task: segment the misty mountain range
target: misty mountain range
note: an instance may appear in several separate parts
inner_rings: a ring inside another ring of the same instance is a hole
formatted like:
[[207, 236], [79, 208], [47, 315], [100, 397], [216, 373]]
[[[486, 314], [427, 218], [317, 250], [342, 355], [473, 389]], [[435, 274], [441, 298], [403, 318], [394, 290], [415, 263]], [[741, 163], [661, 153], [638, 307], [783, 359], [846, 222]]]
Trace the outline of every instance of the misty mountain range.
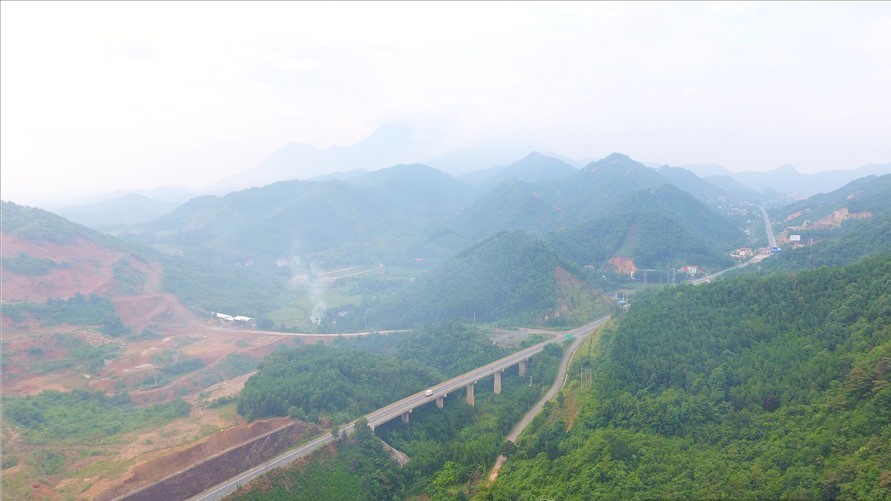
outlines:
[[[521, 145], [504, 142], [483, 144], [444, 153], [436, 153], [441, 146], [441, 137], [402, 124], [387, 124], [352, 146], [334, 146], [324, 149], [305, 144], [289, 143], [253, 167], [239, 174], [227, 177], [202, 189], [167, 187], [131, 192], [121, 192], [75, 201], [53, 211], [73, 221], [97, 228], [145, 222], [164, 214], [193, 197], [210, 194], [217, 195], [285, 180], [353, 180], [367, 173], [400, 164], [423, 163], [484, 191], [511, 179], [531, 183], [568, 177], [580, 168], [580, 162], [553, 154], [523, 151]], [[891, 173], [891, 163], [866, 165], [850, 170], [836, 170], [810, 174], [802, 173], [789, 165], [762, 172], [751, 171], [734, 173], [717, 164], [707, 164], [675, 166], [648, 164], [674, 184], [695, 195], [718, 187], [728, 196], [752, 200], [764, 195], [789, 201], [834, 190], [851, 181], [865, 176]]]

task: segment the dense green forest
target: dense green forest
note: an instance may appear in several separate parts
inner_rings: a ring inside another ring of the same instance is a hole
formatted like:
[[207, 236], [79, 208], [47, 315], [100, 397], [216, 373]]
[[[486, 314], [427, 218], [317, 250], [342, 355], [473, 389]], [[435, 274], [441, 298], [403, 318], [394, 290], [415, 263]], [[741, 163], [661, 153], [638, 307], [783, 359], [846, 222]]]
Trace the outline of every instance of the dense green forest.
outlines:
[[[289, 280], [308, 271], [313, 262], [325, 267], [377, 265], [417, 270], [419, 282], [430, 268], [440, 265], [422, 287], [412, 287], [405, 296], [391, 289], [382, 294], [363, 294], [349, 320], [325, 323], [324, 331], [356, 327], [367, 309], [377, 313], [370, 319], [377, 329], [445, 319], [470, 322], [474, 320], [525, 323], [541, 318], [555, 307], [553, 286], [544, 281], [518, 284], [516, 279], [538, 281], [528, 273], [539, 261], [512, 261], [510, 257], [497, 257], [493, 276], [475, 274], [477, 265], [466, 261], [491, 239], [504, 240], [498, 232], [521, 230], [537, 238], [565, 230], [565, 236], [548, 242], [562, 261], [599, 266], [615, 254], [632, 257], [643, 267], [665, 269], [689, 263], [716, 269], [729, 263], [726, 254], [742, 240], [736, 224], [670, 184], [670, 179], [624, 155], [614, 154], [577, 171], [567, 165], [563, 176], [528, 177], [527, 181], [506, 181], [484, 193], [433, 168], [421, 165], [400, 165], [341, 181], [285, 181], [215, 197], [197, 197], [157, 220], [128, 229], [121, 237], [178, 254], [165, 261], [164, 288], [180, 296], [186, 304], [207, 311], [233, 311], [264, 320], [269, 313], [285, 306]], [[714, 200], [724, 192], [686, 171], [676, 169], [671, 177], [705, 199]], [[455, 280], [448, 269], [458, 263], [458, 276], [466, 272], [474, 275]], [[513, 293], [493, 300], [490, 291], [497, 287]], [[480, 282], [479, 294], [463, 286], [474, 281]], [[563, 324], [583, 322], [583, 317]], [[482, 305], [477, 312], [471, 303]]]
[[414, 332], [388, 335], [386, 339], [376, 338], [346, 342], [334, 347], [314, 345], [278, 351], [266, 357], [258, 368], [258, 373], [248, 380], [238, 399], [237, 411], [248, 419], [290, 414], [301, 419], [339, 423], [343, 423], [446, 379], [505, 356], [506, 352], [492, 344], [481, 331], [459, 324], [445, 323], [440, 325], [418, 327]]
[[279, 305], [287, 289], [286, 282], [288, 276], [286, 272], [235, 266], [222, 266], [189, 257], [176, 258], [164, 258], [165, 263], [161, 285], [163, 289], [174, 294], [185, 304], [204, 312], [220, 311], [235, 315], [243, 315], [262, 319]]
[[846, 267], [826, 268], [784, 276], [745, 277], [703, 286], [680, 286], [639, 295], [631, 309], [604, 335], [599, 355], [578, 360], [573, 370], [591, 369], [593, 385], [586, 391], [577, 415], [558, 410], [538, 420], [532, 433], [523, 436], [496, 483], [476, 499], [706, 498], [753, 499], [803, 498], [808, 499], [856, 498], [887, 499], [891, 494], [891, 255], [883, 254]]
[[[73, 243], [80, 236], [164, 265], [162, 286], [198, 313], [218, 311], [255, 317], [262, 328], [273, 329], [272, 315], [297, 300], [293, 278], [309, 273], [316, 263], [325, 268], [370, 265], [417, 271], [417, 283], [401, 294], [402, 287], [355, 288], [355, 294], [328, 315], [349, 311], [348, 319], [328, 318], [315, 331], [342, 331], [363, 328], [369, 320], [373, 329], [447, 320], [564, 326], [582, 324], [597, 307], [591, 291], [557, 289], [553, 274], [558, 265], [576, 277], [583, 276], [572, 266], [602, 263], [616, 253], [632, 256], [644, 266], [667, 268], [686, 261], [703, 266], [721, 262], [721, 253], [732, 247], [732, 225], [694, 198], [666, 185], [665, 177], [623, 155], [612, 155], [577, 172], [569, 166], [564, 177], [502, 183], [485, 194], [437, 170], [421, 165], [399, 165], [344, 181], [288, 181], [222, 195], [195, 198], [155, 221], [121, 230], [116, 240], [43, 211], [4, 203], [5, 231], [31, 239]], [[45, 273], [53, 267], [49, 261], [4, 257], [4, 266], [27, 273]], [[566, 225], [568, 238], [550, 240], [551, 248], [514, 231], [498, 234], [502, 230], [520, 230], [541, 237]], [[116, 268], [125, 287], [136, 291], [140, 279], [122, 265]], [[655, 211], [670, 211], [671, 218], [647, 216]], [[564, 305], [577, 306], [553, 316]], [[171, 254], [163, 256], [149, 246]]]
[[98, 442], [113, 440], [128, 431], [165, 423], [171, 419], [188, 415], [190, 408], [189, 404], [179, 399], [167, 403], [141, 407], [134, 405], [126, 392], [109, 397], [98, 391], [76, 389], [69, 392], [46, 390], [37, 395], [3, 397], [4, 417], [21, 429], [27, 441], [34, 444], [40, 444], [50, 440], [81, 443]]
[[[464, 499], [473, 491], [475, 483], [491, 468], [498, 454], [505, 450], [504, 437], [525, 412], [536, 402], [553, 381], [563, 351], [557, 345], [549, 345], [544, 351], [533, 358], [526, 376], [519, 376], [516, 371], [504, 372], [502, 394], [494, 395], [490, 378], [476, 384], [476, 405], [472, 407], [466, 404], [461, 393], [448, 397], [443, 410], [431, 405], [415, 408], [407, 425], [398, 419], [377, 427], [374, 433], [387, 443], [409, 456], [410, 460], [401, 468], [384, 451], [381, 443], [361, 420], [350, 438], [339, 443], [335, 452], [324, 450], [300, 464], [273, 471], [235, 493], [230, 499], [272, 500], [283, 499], [351, 499], [364, 500], [401, 499], [414, 496], [427, 495], [435, 499]], [[387, 344], [379, 340], [361, 343], [374, 349]]]
[[23, 321], [27, 315], [32, 316], [40, 321], [42, 325], [50, 326], [65, 323], [73, 325], [98, 325], [103, 333], [113, 337], [129, 334], [130, 330], [125, 326], [115, 311], [112, 302], [107, 298], [92, 294], [88, 296], [78, 293], [68, 299], [50, 299], [45, 303], [17, 303], [3, 306], [3, 315], [7, 316], [17, 322]]
[[656, 188], [641, 190], [628, 195], [612, 204], [607, 214], [551, 234], [546, 239], [560, 255], [581, 265], [592, 265], [600, 269], [612, 256], [632, 257], [637, 267], [663, 270], [676, 268], [685, 264], [695, 264], [714, 270], [732, 265], [728, 250], [745, 244], [744, 234], [729, 221], [690, 195], [671, 185], [663, 185]]
[[393, 421], [376, 429], [376, 433], [386, 442], [409, 456], [411, 460], [401, 470], [408, 494], [427, 494], [436, 499], [460, 499], [475, 488], [473, 484], [488, 473], [499, 454], [511, 448], [504, 438], [527, 411], [533, 406], [552, 383], [563, 352], [558, 345], [550, 345], [532, 359], [527, 374], [520, 376], [513, 368], [502, 375], [502, 394], [494, 395], [491, 378], [480, 381], [475, 387], [475, 407], [464, 404], [461, 392], [449, 398], [443, 409], [427, 406], [415, 409], [408, 425]]
[[248, 380], [238, 399], [237, 411], [248, 420], [265, 417], [290, 414], [299, 419], [343, 423], [437, 382], [435, 372], [419, 363], [319, 345], [303, 347], [279, 351], [267, 356], [258, 368], [258, 373]]
[[420, 277], [405, 291], [397, 295], [377, 313], [387, 317], [392, 325], [403, 326], [421, 322], [437, 322], [447, 320], [467, 322], [483, 322], [504, 321], [531, 324], [539, 323], [547, 312], [554, 309], [556, 304], [557, 286], [554, 273], [558, 263], [556, 256], [546, 245], [520, 231], [500, 233], [462, 252], [454, 258]]
[[222, 264], [252, 260], [259, 266], [273, 266], [274, 260], [298, 256], [306, 260], [320, 260], [347, 265], [363, 263], [378, 256], [387, 256], [389, 264], [413, 262], [413, 253], [428, 234], [430, 228], [445, 222], [462, 208], [472, 192], [470, 187], [439, 171], [422, 165], [400, 165], [367, 174], [349, 183], [337, 180], [319, 181], [284, 181], [231, 193], [222, 197], [202, 197], [194, 199], [165, 216], [137, 228], [130, 237], [148, 245], [160, 243], [173, 244], [187, 255]]
[[460, 234], [473, 239], [481, 239], [506, 230], [522, 230], [532, 235], [540, 235], [555, 228], [562, 220], [561, 210], [550, 201], [542, 198], [536, 191], [536, 187], [521, 181], [506, 181], [488, 191], [472, 204], [451, 224]]

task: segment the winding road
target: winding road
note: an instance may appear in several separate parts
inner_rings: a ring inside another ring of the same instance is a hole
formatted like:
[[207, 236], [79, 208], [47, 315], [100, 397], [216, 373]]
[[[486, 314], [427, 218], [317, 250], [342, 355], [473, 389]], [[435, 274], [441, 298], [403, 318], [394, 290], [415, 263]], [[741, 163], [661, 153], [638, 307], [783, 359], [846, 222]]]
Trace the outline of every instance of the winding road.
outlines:
[[525, 429], [541, 411], [546, 403], [555, 397], [565, 384], [569, 364], [575, 352], [588, 335], [610, 319], [610, 316], [606, 316], [573, 331], [574, 335], [574, 340], [564, 354], [559, 367], [554, 381], [551, 387], [548, 391], [523, 417], [514, 427], [511, 432], [507, 435], [506, 440], [514, 442]]

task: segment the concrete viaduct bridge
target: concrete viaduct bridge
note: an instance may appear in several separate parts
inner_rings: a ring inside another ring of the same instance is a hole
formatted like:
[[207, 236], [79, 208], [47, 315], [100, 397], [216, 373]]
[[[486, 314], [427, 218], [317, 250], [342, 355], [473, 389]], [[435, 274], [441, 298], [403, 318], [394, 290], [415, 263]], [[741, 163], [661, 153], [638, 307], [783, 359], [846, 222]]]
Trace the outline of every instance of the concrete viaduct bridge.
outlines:
[[416, 393], [366, 415], [369, 426], [373, 429], [377, 426], [388, 422], [399, 416], [405, 424], [409, 421], [409, 415], [414, 408], [424, 405], [432, 401], [441, 409], [444, 405], [444, 399], [451, 393], [465, 389], [466, 393], [466, 400], [469, 405], [474, 405], [474, 385], [479, 381], [490, 376], [494, 376], [494, 391], [496, 395], [501, 393], [501, 378], [504, 371], [516, 364], [520, 375], [525, 374], [528, 362], [532, 356], [540, 352], [548, 345], [552, 343], [562, 343], [565, 339], [586, 335], [605, 322], [608, 317], [604, 318], [540, 343], [436, 385], [424, 391]]
[[[576, 329], [562, 333], [554, 338], [535, 345], [414, 394], [368, 414], [364, 417], [372, 429], [399, 417], [407, 423], [411, 412], [414, 408], [434, 402], [441, 409], [444, 405], [444, 400], [450, 393], [465, 390], [467, 404], [474, 405], [473, 386], [482, 379], [494, 376], [494, 385], [495, 395], [501, 392], [501, 376], [504, 371], [514, 366], [518, 367], [519, 374], [524, 375], [529, 359], [552, 343], [561, 343], [567, 339], [587, 335], [607, 320], [608, 316]], [[206, 501], [217, 500], [235, 491], [239, 486], [271, 470], [288, 464], [315, 451], [337, 439], [328, 432], [309, 442], [276, 457], [268, 460], [207, 490], [188, 499], [192, 501]], [[356, 420], [342, 427], [341, 434], [349, 435], [354, 432]], [[568, 357], [564, 357], [563, 365], [568, 364]], [[125, 500], [130, 494], [119, 499]]]
[[525, 375], [530, 358], [543, 350], [545, 346], [556, 341], [561, 341], [565, 338], [558, 337], [538, 344], [434, 386], [425, 391], [419, 392], [366, 415], [369, 426], [373, 429], [400, 416], [404, 423], [409, 422], [409, 415], [414, 408], [435, 401], [438, 408], [443, 408], [445, 398], [451, 393], [462, 390], [466, 391], [466, 401], [469, 405], [474, 406], [474, 385], [480, 380], [494, 375], [494, 391], [496, 395], [501, 393], [501, 381], [502, 373], [509, 368], [516, 365], [520, 375]]

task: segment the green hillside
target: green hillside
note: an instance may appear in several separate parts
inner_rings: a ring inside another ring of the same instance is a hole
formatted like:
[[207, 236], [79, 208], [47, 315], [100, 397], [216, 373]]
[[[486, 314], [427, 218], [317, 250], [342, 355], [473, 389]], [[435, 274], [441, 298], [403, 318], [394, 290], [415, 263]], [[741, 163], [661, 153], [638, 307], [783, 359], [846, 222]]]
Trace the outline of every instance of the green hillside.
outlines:
[[[588, 318], [595, 309], [599, 297], [567, 273], [561, 273], [557, 255], [543, 243], [520, 231], [500, 233], [471, 247], [427, 273], [417, 277], [414, 283], [395, 297], [376, 313], [383, 318], [398, 325], [449, 320], [468, 322], [514, 322], [526, 325], [537, 325], [545, 323], [573, 323]], [[559, 310], [565, 310], [556, 320], [554, 313]], [[563, 304], [557, 305], [560, 296], [565, 298]]]
[[531, 183], [516, 181], [503, 183], [485, 194], [465, 210], [452, 224], [456, 232], [481, 239], [503, 230], [522, 229], [532, 234], [540, 235], [557, 230], [565, 226], [578, 224], [606, 214], [608, 207], [638, 190], [657, 187], [667, 182], [655, 171], [621, 154], [615, 153], [608, 157], [592, 163], [568, 176]]
[[770, 211], [772, 217], [786, 226], [792, 226], [801, 224], [807, 221], [813, 222], [826, 217], [839, 210], [844, 209], [853, 214], [869, 212], [875, 215], [886, 215], [891, 212], [891, 197], [891, 174], [882, 176], [869, 176], [858, 179], [832, 192], [815, 195], [807, 199]]
[[[504, 230], [519, 229], [539, 235], [614, 215], [617, 205], [635, 193], [669, 184], [688, 193], [704, 204], [714, 207], [739, 204], [739, 198], [683, 169], [664, 166], [657, 171], [621, 154], [616, 153], [558, 178], [543, 179], [535, 183], [534, 179], [502, 183], [481, 197], [451, 223], [457, 233], [482, 238]], [[703, 208], [696, 207], [700, 214]]]
[[351, 265], [388, 256], [390, 262], [410, 262], [415, 256], [414, 251], [429, 235], [432, 230], [460, 211], [469, 200], [471, 188], [437, 170], [421, 165], [402, 165], [367, 174], [350, 183], [335, 180], [310, 182], [288, 181], [232, 193], [222, 197], [204, 197], [190, 201], [168, 215], [141, 227], [136, 238], [148, 244], [174, 246], [185, 253], [227, 264], [250, 261], [255, 265], [271, 267], [276, 260], [297, 257]]
[[695, 264], [716, 270], [730, 263], [729, 250], [744, 243], [744, 235], [734, 224], [687, 193], [671, 185], [662, 185], [657, 188], [641, 190], [627, 196], [611, 205], [604, 215], [586, 222], [549, 235], [548, 240], [560, 255], [581, 265], [592, 265], [598, 268], [613, 256], [631, 257], [638, 268], [671, 269], [686, 264]]
[[559, 159], [547, 156], [537, 152], [533, 152], [522, 159], [501, 168], [497, 168], [485, 182], [486, 186], [494, 186], [503, 182], [513, 180], [518, 180], [530, 183], [548, 180], [557, 180], [565, 178], [577, 173], [578, 169]]
[[[186, 305], [208, 311], [242, 311], [251, 316], [261, 316], [274, 307], [285, 291], [284, 278], [280, 273], [227, 266], [195, 256], [165, 256], [134, 241], [107, 235], [78, 224], [44, 210], [3, 202], [3, 233], [32, 241], [75, 246], [83, 241], [89, 241], [106, 248], [125, 252], [138, 261], [163, 265], [162, 288], [177, 295]], [[0, 262], [3, 272], [21, 275], [45, 275], [55, 269], [71, 267], [67, 261], [41, 258], [20, 254], [3, 256]], [[45, 316], [69, 314], [65, 312], [54, 313], [52, 305], [41, 307], [33, 305], [11, 307], [4, 313], [15, 314], [29, 312], [34, 315]], [[124, 261], [114, 269], [115, 280], [125, 284], [127, 280], [140, 280], [139, 275], [129, 276]], [[103, 327], [116, 335], [122, 331], [113, 318], [104, 314], [109, 323]], [[206, 197], [189, 202], [190, 211], [206, 205], [214, 197]], [[182, 219], [184, 210], [170, 216]], [[119, 292], [127, 291], [121, 284]]]
[[451, 323], [443, 323], [436, 325], [425, 325], [398, 336], [375, 336], [338, 342], [335, 346], [314, 345], [277, 351], [264, 359], [255, 375], [248, 380], [238, 398], [237, 411], [249, 420], [270, 416], [291, 414], [305, 420], [345, 422], [436, 383], [483, 365], [506, 355], [507, 351], [492, 344], [485, 335], [474, 327]]
[[474, 191], [464, 183], [434, 168], [419, 164], [399, 165], [368, 173], [353, 180], [355, 184], [376, 188], [373, 194], [395, 205], [397, 209], [417, 211], [422, 209], [422, 213], [414, 212], [415, 218], [422, 215], [436, 219], [444, 215], [453, 215], [460, 211], [471, 201]]
[[81, 239], [117, 249], [139, 252], [144, 254], [146, 250], [133, 246], [128, 245], [124, 242], [76, 223], [70, 221], [53, 213], [37, 208], [19, 205], [11, 202], [1, 201], [0, 206], [2, 213], [2, 230], [4, 234], [17, 236], [26, 240], [59, 244], [69, 244], [74, 243]]
[[478, 199], [461, 214], [451, 225], [468, 238], [481, 239], [506, 230], [522, 230], [534, 235], [541, 235], [560, 225], [562, 218], [562, 211], [550, 202], [541, 197], [533, 186], [521, 181], [507, 181], [488, 192]]
[[553, 191], [541, 190], [549, 196], [554, 196], [557, 204], [564, 212], [567, 225], [576, 224], [605, 214], [609, 207], [626, 196], [640, 190], [657, 187], [667, 182], [656, 171], [622, 154], [614, 153], [607, 157], [587, 165], [577, 174], [552, 185]]
[[533, 432], [522, 438], [494, 486], [475, 498], [503, 500], [628, 498], [817, 499], [888, 499], [891, 490], [891, 254], [883, 254], [846, 267], [822, 269], [788, 276], [746, 277], [699, 287], [685, 286], [644, 294], [603, 336], [598, 353], [578, 359], [571, 378], [578, 379], [582, 369], [590, 370], [589, 386], [574, 385], [567, 393], [580, 399], [571, 407], [556, 407], [536, 422]]
[[665, 165], [658, 169], [658, 173], [668, 182], [677, 187], [689, 193], [702, 202], [713, 206], [719, 204], [723, 200], [729, 198], [735, 199], [739, 197], [697, 176], [692, 172], [684, 168]]
[[[787, 234], [799, 234], [805, 246], [795, 249], [787, 243], [783, 245], [783, 250], [779, 255], [763, 264], [764, 271], [813, 269], [822, 266], [833, 266], [849, 264], [861, 258], [891, 251], [891, 174], [879, 177], [871, 176], [857, 180], [833, 192], [817, 195], [782, 208], [771, 211], [775, 232]], [[814, 226], [809, 223], [835, 217], [841, 221], [839, 225]], [[837, 216], [845, 214], [856, 216], [846, 219]]]
[[[382, 213], [390, 212], [385, 204], [371, 196], [369, 192], [339, 181], [313, 182], [289, 181], [232, 193], [221, 198], [191, 203], [148, 225], [156, 242], [170, 243], [181, 248], [187, 253], [197, 253], [217, 258], [220, 262], [253, 260], [266, 262], [291, 256], [296, 252], [317, 253], [333, 249], [386, 229]], [[381, 218], [368, 217], [376, 212]]]

